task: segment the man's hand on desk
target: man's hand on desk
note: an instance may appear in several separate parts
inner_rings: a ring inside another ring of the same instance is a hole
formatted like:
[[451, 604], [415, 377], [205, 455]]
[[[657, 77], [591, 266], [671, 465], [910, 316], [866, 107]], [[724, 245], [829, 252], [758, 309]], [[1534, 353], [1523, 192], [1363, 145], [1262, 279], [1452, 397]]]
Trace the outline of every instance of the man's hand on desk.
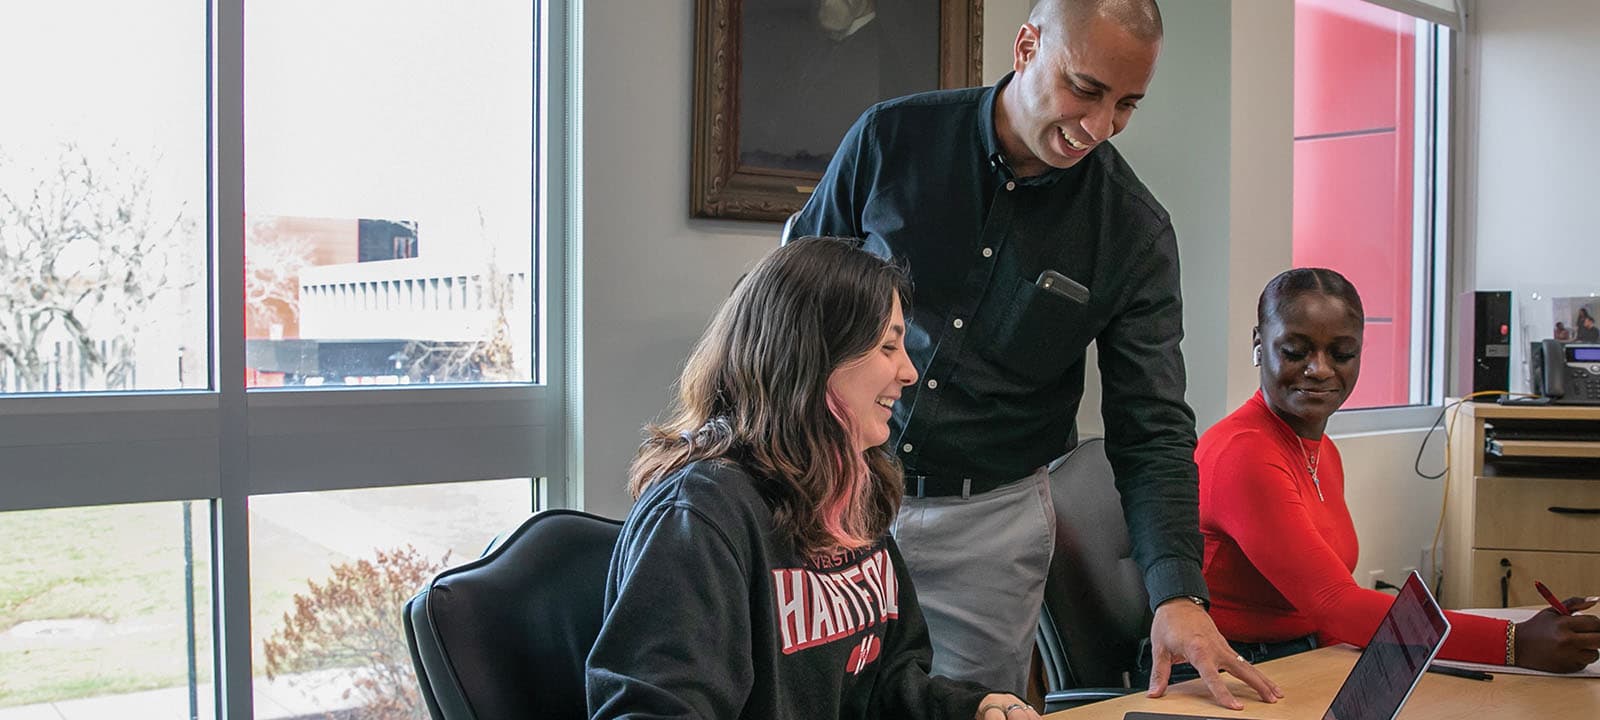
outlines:
[[1194, 666], [1217, 703], [1224, 707], [1237, 710], [1243, 709], [1243, 703], [1235, 698], [1220, 675], [1221, 671], [1229, 672], [1257, 691], [1264, 702], [1273, 703], [1284, 696], [1282, 691], [1254, 667], [1239, 657], [1218, 631], [1204, 608], [1186, 598], [1174, 598], [1157, 607], [1151, 630], [1152, 670], [1148, 696], [1159, 697], [1165, 694], [1172, 664], [1186, 661]]

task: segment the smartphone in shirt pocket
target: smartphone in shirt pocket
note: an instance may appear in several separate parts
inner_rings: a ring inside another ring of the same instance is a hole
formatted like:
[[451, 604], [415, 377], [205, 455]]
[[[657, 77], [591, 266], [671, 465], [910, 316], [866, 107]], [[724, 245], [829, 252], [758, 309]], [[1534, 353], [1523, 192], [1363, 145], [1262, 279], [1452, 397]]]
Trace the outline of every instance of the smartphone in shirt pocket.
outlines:
[[1055, 270], [1046, 269], [1033, 282], [1019, 277], [1004, 315], [999, 319], [991, 340], [980, 351], [999, 365], [1017, 374], [1020, 379], [1031, 384], [1047, 384], [1055, 381], [1081, 357], [1089, 341], [1087, 323], [1090, 292], [1085, 286]]
[[1073, 301], [1082, 305], [1088, 305], [1090, 297], [1089, 290], [1081, 284], [1055, 270], [1047, 269], [1040, 273], [1035, 285], [1042, 290]]

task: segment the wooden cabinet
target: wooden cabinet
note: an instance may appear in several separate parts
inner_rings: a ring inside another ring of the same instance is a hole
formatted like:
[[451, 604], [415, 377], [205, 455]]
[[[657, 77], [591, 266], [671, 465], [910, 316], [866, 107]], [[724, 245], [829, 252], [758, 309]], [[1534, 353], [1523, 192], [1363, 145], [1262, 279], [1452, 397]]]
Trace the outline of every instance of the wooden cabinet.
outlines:
[[[1509, 406], [1464, 402], [1452, 422], [1444, 536], [1444, 577], [1440, 601], [1451, 608], [1538, 605], [1545, 603], [1533, 588], [1533, 580], [1541, 580], [1563, 597], [1600, 594], [1600, 441], [1600, 407], [1552, 406]], [[1509, 570], [1510, 576], [1502, 590], [1502, 580]]]

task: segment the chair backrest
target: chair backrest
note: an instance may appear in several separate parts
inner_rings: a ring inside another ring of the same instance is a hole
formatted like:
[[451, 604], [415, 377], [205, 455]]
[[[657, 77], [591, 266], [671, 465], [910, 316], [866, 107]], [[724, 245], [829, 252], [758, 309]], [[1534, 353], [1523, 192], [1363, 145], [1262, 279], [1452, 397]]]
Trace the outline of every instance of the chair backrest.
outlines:
[[501, 718], [586, 718], [584, 663], [603, 622], [603, 599], [610, 557], [619, 535], [622, 522], [572, 510], [548, 510], [532, 516], [478, 560], [442, 572], [404, 606], [405, 630], [425, 701], [434, 720], [495, 720]]
[[791, 240], [798, 239], [793, 237], [794, 227], [800, 213], [796, 211], [786, 218], [780, 234], [780, 245], [787, 245]]
[[1051, 472], [1051, 490], [1057, 520], [1054, 555], [1047, 581], [1039, 634], [1040, 648], [1051, 690], [1090, 687], [1127, 687], [1125, 674], [1135, 670], [1141, 642], [1148, 634], [1152, 618], [1141, 570], [1132, 557], [1132, 547], [1103, 437], [1082, 440]]

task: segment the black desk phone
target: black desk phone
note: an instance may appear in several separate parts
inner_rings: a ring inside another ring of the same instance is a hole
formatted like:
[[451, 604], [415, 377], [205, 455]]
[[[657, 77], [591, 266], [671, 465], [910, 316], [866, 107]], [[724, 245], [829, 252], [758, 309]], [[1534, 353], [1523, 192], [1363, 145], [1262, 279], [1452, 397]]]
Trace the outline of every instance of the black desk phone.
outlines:
[[1600, 344], [1566, 343], [1556, 340], [1547, 339], [1530, 344], [1529, 366], [1532, 392], [1547, 397], [1555, 404], [1600, 405]]

